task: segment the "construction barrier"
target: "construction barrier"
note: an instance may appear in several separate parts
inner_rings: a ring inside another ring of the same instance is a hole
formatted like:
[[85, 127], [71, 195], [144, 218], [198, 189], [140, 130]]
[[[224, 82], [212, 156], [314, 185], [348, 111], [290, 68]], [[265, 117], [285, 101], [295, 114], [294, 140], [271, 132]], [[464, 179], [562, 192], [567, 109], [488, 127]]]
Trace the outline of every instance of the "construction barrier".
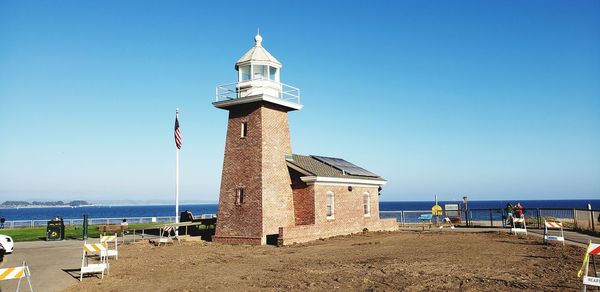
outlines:
[[594, 276], [588, 276], [589, 268], [589, 262], [590, 256], [595, 256], [600, 255], [600, 244], [594, 244], [590, 242], [585, 253], [583, 262], [581, 267], [578, 273], [578, 277], [583, 277], [583, 291], [586, 291], [587, 286], [595, 286], [600, 287], [600, 273], [595, 270], [595, 264], [594, 267]]
[[443, 229], [444, 227], [444, 225], [448, 224], [451, 229], [455, 229], [455, 227], [452, 222], [452, 219], [447, 216], [445, 216], [442, 220], [441, 225], [440, 223], [439, 229]]
[[[99, 243], [89, 244], [84, 242], [83, 248], [82, 263], [80, 273], [80, 281], [82, 281], [84, 274], [92, 274], [101, 273], [101, 277], [103, 280], [104, 272], [109, 270], [108, 258], [106, 255], [107, 247], [107, 243]], [[91, 255], [95, 255], [95, 253], [99, 253], [100, 259], [100, 264], [88, 264], [88, 257]]]
[[[106, 244], [107, 249], [103, 252], [105, 257], [115, 257], [116, 260], [118, 260], [118, 238], [116, 232], [114, 236], [101, 236], [100, 241], [100, 243]], [[110, 249], [110, 243], [114, 243], [114, 249]]]
[[179, 237], [178, 237], [174, 227], [169, 225], [167, 225], [162, 228], [160, 232], [160, 236], [159, 240], [158, 245], [162, 244], [166, 245], [168, 243], [173, 243], [173, 238], [174, 238], [180, 243]]
[[23, 262], [23, 265], [19, 267], [7, 268], [0, 269], [0, 281], [18, 279], [18, 282], [17, 286], [16, 291], [19, 291], [22, 279], [25, 278], [27, 279], [29, 285], [30, 291], [33, 291], [31, 280], [31, 274], [29, 268], [25, 262]]
[[[526, 221], [524, 217], [520, 218], [513, 218], [512, 223], [511, 233], [517, 235], [521, 234], [525, 234], [526, 237], [527, 235]], [[520, 226], [518, 228], [517, 226], [517, 222]]]
[[[545, 228], [544, 229], [544, 242], [547, 243], [550, 241], [559, 241], [563, 243], [564, 246], [564, 237], [563, 226], [562, 222], [561, 222], [557, 220], [549, 221], [545, 220], [544, 223]], [[557, 230], [559, 234], [557, 235], [551, 235], [549, 234], [550, 230], [548, 229], [557, 229]]]

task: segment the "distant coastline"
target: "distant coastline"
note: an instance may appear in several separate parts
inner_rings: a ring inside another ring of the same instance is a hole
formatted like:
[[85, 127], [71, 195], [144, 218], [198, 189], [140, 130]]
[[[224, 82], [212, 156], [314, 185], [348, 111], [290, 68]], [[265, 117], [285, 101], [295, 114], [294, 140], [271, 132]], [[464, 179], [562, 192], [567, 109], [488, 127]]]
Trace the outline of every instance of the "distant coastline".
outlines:
[[80, 205], [76, 206], [66, 205], [21, 205], [17, 206], [7, 205], [0, 205], [0, 209], [24, 209], [45, 208], [68, 208], [89, 207], [93, 207], [98, 206], [93, 204], [89, 204], [87, 205]]

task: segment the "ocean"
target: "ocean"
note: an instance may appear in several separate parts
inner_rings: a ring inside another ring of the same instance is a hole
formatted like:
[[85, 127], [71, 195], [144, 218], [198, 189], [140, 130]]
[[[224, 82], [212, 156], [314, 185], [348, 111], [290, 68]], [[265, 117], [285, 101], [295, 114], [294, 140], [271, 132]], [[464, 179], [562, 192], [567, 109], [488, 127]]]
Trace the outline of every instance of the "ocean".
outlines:
[[[10, 221], [15, 220], [47, 220], [58, 216], [67, 219], [81, 219], [84, 214], [92, 218], [112, 218], [173, 216], [175, 209], [173, 205], [132, 205], [128, 206], [95, 206], [71, 208], [69, 207], [64, 207], [5, 209], [0, 209], [0, 216]], [[587, 204], [591, 204], [594, 210], [600, 209], [600, 200], [588, 200], [519, 200], [525, 208], [566, 208], [587, 209]], [[434, 203], [433, 201], [384, 201], [380, 203], [380, 210], [385, 211], [418, 210], [430, 210]], [[207, 214], [217, 214], [218, 204], [193, 204], [191, 205], [180, 205], [180, 211], [190, 210], [194, 215]], [[503, 208], [508, 203], [516, 204], [517, 200], [505, 201], [507, 200], [491, 200], [487, 201], [468, 201], [469, 209]], [[441, 201], [437, 203], [442, 206], [446, 203], [462, 203], [462, 201]]]

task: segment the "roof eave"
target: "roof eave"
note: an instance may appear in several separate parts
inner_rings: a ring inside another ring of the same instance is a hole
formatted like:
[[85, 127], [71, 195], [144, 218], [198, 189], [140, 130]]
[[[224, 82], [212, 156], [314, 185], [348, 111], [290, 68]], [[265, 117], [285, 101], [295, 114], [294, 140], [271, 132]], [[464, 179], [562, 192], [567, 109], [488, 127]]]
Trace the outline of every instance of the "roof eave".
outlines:
[[240, 66], [249, 65], [253, 64], [254, 65], [268, 65], [280, 69], [282, 68], [282, 64], [277, 62], [275, 62], [268, 60], [243, 60], [245, 61], [240, 61], [236, 62], [235, 66], [235, 70], [238, 70]]
[[349, 178], [327, 177], [321, 176], [317, 176], [311, 175], [313, 176], [307, 176], [299, 178], [304, 182], [308, 184], [333, 184], [356, 185], [379, 186], [384, 186], [387, 182], [384, 178], [379, 179], [369, 179]]
[[302, 168], [297, 165], [296, 165], [291, 161], [287, 160], [287, 166], [297, 171], [306, 176], [314, 176], [314, 174]]

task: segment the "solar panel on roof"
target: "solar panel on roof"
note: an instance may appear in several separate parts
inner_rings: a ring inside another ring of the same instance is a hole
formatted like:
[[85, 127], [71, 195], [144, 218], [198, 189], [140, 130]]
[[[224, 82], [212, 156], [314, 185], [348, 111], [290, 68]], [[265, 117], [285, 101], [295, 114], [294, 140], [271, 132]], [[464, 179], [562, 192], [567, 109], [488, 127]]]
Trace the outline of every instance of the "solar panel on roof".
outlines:
[[328, 157], [318, 156], [310, 156], [326, 164], [338, 169], [343, 172], [350, 175], [362, 176], [375, 177], [379, 176], [345, 160], [344, 159]]

